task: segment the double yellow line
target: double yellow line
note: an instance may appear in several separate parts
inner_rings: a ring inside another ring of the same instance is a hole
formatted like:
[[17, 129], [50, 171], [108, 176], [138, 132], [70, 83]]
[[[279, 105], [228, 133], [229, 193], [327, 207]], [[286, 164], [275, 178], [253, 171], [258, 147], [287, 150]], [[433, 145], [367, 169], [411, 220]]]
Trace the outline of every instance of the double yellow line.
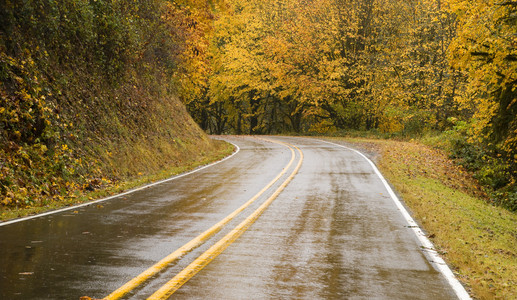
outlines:
[[285, 174], [294, 162], [296, 155], [293, 148], [296, 148], [299, 153], [299, 159], [298, 163], [287, 179], [282, 183], [268, 199], [247, 218], [215, 244], [206, 251], [152, 295], [147, 299], [166, 299], [222, 252], [253, 224], [256, 220], [274, 200], [293, 178], [300, 168], [303, 160], [303, 153], [298, 147], [285, 143], [277, 141], [267, 140], [268, 141], [283, 145], [289, 148], [291, 152], [291, 159], [285, 168], [267, 185], [253, 197], [240, 207], [222, 220], [151, 267], [116, 290], [103, 299], [110, 300], [119, 299], [165, 268], [170, 264], [182, 256], [196, 248], [220, 230], [240, 213], [255, 201]]

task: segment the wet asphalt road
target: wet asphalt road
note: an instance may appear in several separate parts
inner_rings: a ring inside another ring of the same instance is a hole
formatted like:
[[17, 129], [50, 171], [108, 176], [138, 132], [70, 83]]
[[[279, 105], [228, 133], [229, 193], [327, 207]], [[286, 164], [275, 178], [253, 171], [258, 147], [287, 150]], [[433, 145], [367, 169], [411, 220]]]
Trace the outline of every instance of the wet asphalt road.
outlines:
[[[287, 142], [299, 147], [304, 155], [302, 167], [294, 178], [254, 224], [239, 238], [172, 296], [179, 299], [456, 299], [454, 292], [440, 273], [428, 262], [415, 237], [369, 164], [356, 153], [315, 139], [278, 137], [267, 138]], [[178, 179], [98, 204], [0, 227], [0, 299], [77, 299], [81, 296], [104, 297], [225, 217], [260, 191], [288, 164], [292, 154], [286, 146], [251, 137], [224, 137], [242, 148], [235, 156], [217, 165]], [[281, 180], [207, 242], [186, 255], [126, 297], [130, 299], [145, 299], [248, 216], [281, 184]]]

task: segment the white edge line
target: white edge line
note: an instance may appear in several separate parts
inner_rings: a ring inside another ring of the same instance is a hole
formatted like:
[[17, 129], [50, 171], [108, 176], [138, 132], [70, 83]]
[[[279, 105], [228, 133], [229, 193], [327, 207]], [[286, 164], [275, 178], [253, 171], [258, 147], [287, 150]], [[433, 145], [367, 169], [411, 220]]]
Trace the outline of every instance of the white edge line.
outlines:
[[409, 225], [408, 227], [413, 230], [419, 241], [423, 250], [427, 253], [429, 262], [437, 268], [442, 274], [451, 286], [459, 299], [464, 300], [472, 299], [461, 283], [458, 280], [446, 263], [439, 255], [431, 241], [426, 237], [424, 233], [408, 212], [399, 199], [384, 177], [374, 163], [362, 153], [352, 148], [346, 146], [323, 140], [320, 141], [350, 150], [362, 156], [371, 166], [384, 185], [395, 204]]
[[170, 181], [195, 173], [218, 164], [229, 159], [235, 155], [240, 151], [240, 147], [234, 143], [229, 141], [224, 140], [236, 147], [236, 150], [229, 156], [217, 161], [201, 167], [199, 167], [191, 171], [174, 176], [160, 181], [155, 182], [118, 194], [97, 200], [73, 206], [55, 210], [43, 213], [7, 221], [0, 223], [0, 227], [19, 222], [26, 221], [32, 219], [59, 213], [70, 210], [72, 210], [87, 206], [93, 205], [98, 203], [103, 202], [116, 198], [120, 197], [161, 184]]

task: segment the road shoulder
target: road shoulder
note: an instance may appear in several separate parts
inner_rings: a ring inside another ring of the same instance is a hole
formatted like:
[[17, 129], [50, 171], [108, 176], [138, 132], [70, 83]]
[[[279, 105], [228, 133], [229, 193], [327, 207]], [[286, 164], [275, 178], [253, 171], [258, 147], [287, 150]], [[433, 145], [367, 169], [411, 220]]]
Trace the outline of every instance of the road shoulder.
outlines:
[[383, 174], [394, 187], [416, 220], [428, 234], [428, 236], [447, 263], [452, 267], [456, 275], [474, 297], [483, 299], [498, 297], [506, 299], [517, 298], [517, 255], [515, 251], [517, 244], [517, 216], [502, 208], [489, 205], [484, 198], [480, 188], [470, 174], [453, 163], [443, 152], [415, 143], [380, 140], [352, 139], [331, 139], [361, 149], [367, 149], [377, 159], [376, 163]]

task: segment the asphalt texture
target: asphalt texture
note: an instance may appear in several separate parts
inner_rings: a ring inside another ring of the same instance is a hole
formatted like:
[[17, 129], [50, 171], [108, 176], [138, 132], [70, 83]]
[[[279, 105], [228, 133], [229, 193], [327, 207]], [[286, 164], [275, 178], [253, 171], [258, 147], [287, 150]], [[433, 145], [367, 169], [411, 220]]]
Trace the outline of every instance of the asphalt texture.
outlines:
[[[180, 288], [170, 299], [457, 299], [450, 285], [428, 260], [416, 237], [396, 207], [381, 181], [364, 158], [352, 151], [310, 138], [282, 137], [264, 137], [270, 140], [287, 142], [300, 148], [304, 156], [300, 171], [254, 224], [221, 254]], [[223, 137], [240, 147], [240, 152], [226, 161], [187, 176], [97, 204], [11, 224], [0, 227], [0, 299], [78, 299], [82, 296], [103, 298], [228, 215], [255, 195], [282, 171], [292, 157], [292, 152], [287, 146], [255, 137]], [[287, 174], [248, 208], [205, 243], [179, 259], [126, 296], [127, 299], [145, 299], [178, 273], [254, 211], [280, 184]]]

